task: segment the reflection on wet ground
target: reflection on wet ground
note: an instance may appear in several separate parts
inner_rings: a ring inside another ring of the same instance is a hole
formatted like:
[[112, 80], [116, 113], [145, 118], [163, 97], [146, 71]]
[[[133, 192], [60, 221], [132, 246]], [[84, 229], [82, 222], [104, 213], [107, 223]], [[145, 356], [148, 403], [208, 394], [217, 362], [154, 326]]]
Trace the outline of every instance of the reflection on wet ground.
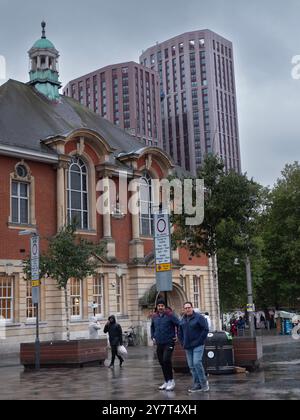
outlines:
[[121, 369], [117, 365], [113, 371], [106, 367], [89, 367], [81, 369], [44, 369], [37, 372], [32, 371], [24, 372], [23, 367], [19, 365], [17, 358], [12, 357], [0, 360], [0, 399], [17, 399], [24, 400], [43, 399], [50, 400], [67, 399], [78, 400], [82, 399], [97, 400], [211, 400], [266, 399], [272, 400], [279, 399], [300, 399], [300, 341], [294, 341], [289, 337], [264, 337], [264, 360], [263, 367], [260, 371], [252, 373], [218, 376], [210, 375], [209, 380], [211, 389], [209, 393], [188, 395], [187, 390], [191, 383], [191, 377], [187, 374], [175, 374], [176, 387], [173, 392], [158, 391], [158, 387], [163, 382], [161, 371], [152, 348], [140, 347], [129, 347], [129, 358]]

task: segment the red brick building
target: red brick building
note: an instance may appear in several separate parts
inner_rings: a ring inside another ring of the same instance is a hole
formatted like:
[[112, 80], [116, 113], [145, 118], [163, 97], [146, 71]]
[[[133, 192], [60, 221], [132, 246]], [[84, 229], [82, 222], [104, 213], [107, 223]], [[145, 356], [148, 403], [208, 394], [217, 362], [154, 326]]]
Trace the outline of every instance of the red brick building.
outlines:
[[[138, 326], [140, 334], [146, 340], [149, 310], [155, 299], [155, 272], [153, 259], [151, 178], [157, 179], [166, 178], [175, 168], [168, 154], [156, 147], [143, 147], [139, 141], [71, 98], [58, 95], [59, 84], [56, 66], [58, 53], [44, 34], [29, 52], [31, 60], [31, 82], [27, 84], [10, 80], [0, 88], [0, 314], [6, 325], [6, 340], [0, 340], [0, 351], [16, 348], [19, 342], [32, 341], [35, 335], [35, 315], [32, 303], [30, 282], [25, 281], [21, 261], [29, 255], [29, 237], [18, 236], [23, 229], [38, 229], [41, 237], [42, 250], [46, 249], [47, 239], [76, 216], [78, 223], [77, 234], [96, 242], [106, 241], [107, 247], [97, 276], [81, 282], [75, 279], [69, 281], [69, 289], [71, 324], [71, 338], [88, 336], [88, 325], [93, 302], [97, 303], [97, 316], [104, 321], [111, 314], [115, 314], [123, 327]], [[173, 291], [169, 293], [169, 304], [179, 312], [185, 300], [192, 300], [195, 306], [210, 313], [215, 320], [218, 313], [218, 290], [212, 279], [209, 261], [204, 257], [191, 259], [185, 250], [173, 252]], [[142, 184], [143, 195], [140, 199], [148, 210], [141, 215], [131, 214], [114, 202], [110, 213], [102, 215], [96, 209], [101, 192], [97, 186], [99, 180], [108, 184], [109, 178], [118, 186], [121, 173], [128, 185], [135, 178]], [[41, 340], [62, 339], [65, 324], [63, 292], [58, 289], [53, 279], [45, 278], [41, 283], [40, 328]]]

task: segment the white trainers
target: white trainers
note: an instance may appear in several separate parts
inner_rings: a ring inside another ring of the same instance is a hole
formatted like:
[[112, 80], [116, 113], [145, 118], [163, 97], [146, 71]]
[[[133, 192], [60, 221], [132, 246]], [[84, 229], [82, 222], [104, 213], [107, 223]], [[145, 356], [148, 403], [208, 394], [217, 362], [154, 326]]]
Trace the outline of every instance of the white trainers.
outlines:
[[166, 381], [163, 385], [159, 386], [159, 390], [165, 390], [167, 388], [168, 384]]
[[209, 382], [207, 381], [205, 385], [202, 386], [201, 391], [202, 392], [208, 392], [210, 388], [209, 387]]
[[170, 382], [169, 380], [166, 389], [165, 387], [166, 391], [173, 391], [175, 387], [175, 382], [174, 380], [170, 380]]

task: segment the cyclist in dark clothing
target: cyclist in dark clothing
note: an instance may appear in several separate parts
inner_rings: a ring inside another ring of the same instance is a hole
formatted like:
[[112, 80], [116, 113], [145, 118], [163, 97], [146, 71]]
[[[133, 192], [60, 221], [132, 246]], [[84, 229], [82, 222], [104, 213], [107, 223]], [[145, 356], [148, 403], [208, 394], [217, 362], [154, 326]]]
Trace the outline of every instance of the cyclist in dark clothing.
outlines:
[[109, 335], [109, 340], [111, 348], [112, 356], [111, 362], [109, 366], [110, 367], [114, 367], [115, 356], [116, 357], [117, 356], [120, 362], [120, 368], [125, 360], [120, 356], [119, 356], [117, 351], [118, 347], [118, 346], [123, 344], [122, 332], [122, 328], [121, 327], [116, 321], [115, 315], [111, 315], [108, 319], [108, 321], [105, 326], [104, 329], [104, 333], [108, 333]]
[[172, 391], [175, 387], [175, 382], [173, 378], [172, 356], [177, 338], [177, 329], [179, 325], [179, 321], [178, 319], [169, 308], [166, 308], [165, 303], [163, 299], [159, 299], [157, 302], [157, 312], [152, 316], [151, 331], [151, 337], [155, 345], [157, 345], [157, 354], [160, 365], [161, 365], [165, 381], [164, 384], [159, 387], [160, 390]]

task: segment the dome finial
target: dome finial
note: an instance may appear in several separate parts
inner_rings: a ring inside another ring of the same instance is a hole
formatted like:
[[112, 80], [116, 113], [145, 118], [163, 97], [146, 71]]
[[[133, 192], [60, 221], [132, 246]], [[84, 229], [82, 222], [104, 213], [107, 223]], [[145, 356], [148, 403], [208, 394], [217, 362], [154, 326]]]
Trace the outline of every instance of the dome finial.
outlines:
[[43, 20], [41, 24], [42, 28], [42, 37], [40, 38], [45, 39], [46, 39], [45, 29], [46, 25], [46, 22], [44, 21]]

